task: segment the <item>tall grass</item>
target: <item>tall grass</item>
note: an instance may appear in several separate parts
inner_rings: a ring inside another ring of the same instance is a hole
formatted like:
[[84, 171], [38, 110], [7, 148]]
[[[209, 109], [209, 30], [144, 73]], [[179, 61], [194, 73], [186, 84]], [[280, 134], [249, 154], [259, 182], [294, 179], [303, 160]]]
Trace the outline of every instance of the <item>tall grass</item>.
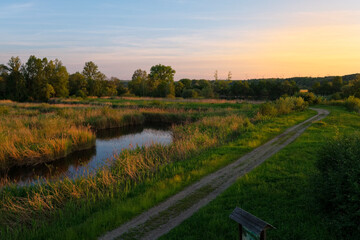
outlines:
[[[0, 199], [0, 236], [10, 236], [12, 232], [18, 232], [16, 228], [26, 229], [36, 229], [42, 226], [37, 225], [63, 215], [62, 209], [71, 207], [75, 210], [79, 206], [85, 205], [91, 208], [95, 207], [100, 200], [120, 199], [132, 193], [136, 186], [150, 179], [156, 179], [160, 176], [173, 174], [173, 171], [167, 172], [166, 167], [174, 163], [182, 163], [187, 164], [188, 159], [202, 153], [206, 153], [215, 147], [226, 143], [253, 129], [254, 126], [247, 117], [238, 116], [238, 112], [231, 109], [213, 110], [180, 110], [176, 108], [160, 109], [138, 109], [134, 113], [140, 112], [145, 119], [162, 117], [162, 122], [173, 118], [193, 122], [173, 127], [174, 142], [167, 146], [156, 145], [124, 151], [119, 155], [114, 156], [116, 162], [110, 167], [105, 167], [94, 175], [74, 180], [66, 179], [54, 182], [18, 188], [14, 185], [9, 184], [1, 190]], [[49, 116], [73, 122], [76, 127], [83, 126], [84, 122], [89, 121], [85, 124], [92, 124], [97, 123], [99, 127], [110, 125], [106, 122], [95, 118], [101, 114], [106, 114], [110, 117], [119, 110], [99, 107], [89, 109], [87, 105], [74, 109], [70, 107], [58, 107], [50, 106], [42, 106], [42, 116]], [[40, 110], [36, 108], [31, 110], [27, 107], [23, 107], [21, 111], [25, 111], [30, 116], [37, 116]], [[253, 108], [248, 106], [245, 112], [253, 114]], [[123, 112], [131, 115], [131, 110]], [[117, 120], [124, 116], [119, 114]], [[196, 163], [192, 162], [191, 170]], [[49, 107], [54, 109], [48, 111]], [[22, 112], [20, 116], [26, 113]]]
[[171, 108], [167, 109], [148, 108], [130, 109], [115, 109], [108, 106], [101, 106], [97, 107], [86, 105], [58, 105], [42, 104], [16, 103], [9, 101], [0, 101], [0, 142], [1, 146], [0, 153], [0, 171], [3, 171], [13, 166], [30, 165], [47, 162], [64, 157], [71, 152], [92, 147], [95, 143], [95, 135], [93, 131], [99, 129], [105, 129], [121, 127], [132, 125], [140, 125], [146, 122], [159, 122], [170, 123], [191, 122], [195, 121], [207, 115], [232, 114], [236, 111], [229, 109], [188, 110]]
[[129, 150], [123, 152], [119, 155], [115, 156], [115, 164], [111, 167], [100, 170], [95, 176], [91, 176], [73, 181], [67, 179], [56, 182], [50, 182], [46, 184], [29, 187], [25, 192], [21, 190], [16, 190], [10, 187], [3, 190], [2, 197], [0, 205], [1, 225], [6, 225], [9, 229], [21, 225], [30, 225], [32, 219], [45, 218], [51, 215], [54, 210], [61, 208], [66, 202], [79, 200], [91, 202], [103, 197], [115, 194], [127, 194], [134, 184], [150, 177], [166, 164], [175, 161], [181, 161], [186, 159], [209, 148], [222, 144], [230, 140], [253, 126], [248, 119], [237, 115], [232, 115], [224, 117], [207, 117], [191, 124], [173, 127], [174, 137], [174, 142], [168, 146], [156, 145]]
[[1, 114], [0, 119], [0, 170], [4, 170], [15, 165], [29, 165], [47, 161], [63, 157], [71, 152], [91, 147], [95, 142], [95, 136], [88, 126], [77, 126], [73, 123], [68, 121], [53, 114], [48, 114], [36, 116], [32, 116], [32, 114], [25, 114], [19, 116], [11, 111], [7, 114]]

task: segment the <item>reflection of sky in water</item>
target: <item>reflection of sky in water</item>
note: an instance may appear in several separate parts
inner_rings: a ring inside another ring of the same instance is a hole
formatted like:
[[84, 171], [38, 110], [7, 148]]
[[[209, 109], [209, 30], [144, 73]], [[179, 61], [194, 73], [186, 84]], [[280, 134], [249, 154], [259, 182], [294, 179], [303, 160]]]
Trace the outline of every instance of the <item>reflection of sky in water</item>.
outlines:
[[132, 149], [143, 146], [148, 146], [155, 143], [159, 143], [166, 146], [172, 142], [172, 133], [167, 128], [156, 126], [145, 127], [139, 126], [136, 127], [132, 127], [113, 129], [102, 130], [97, 133], [96, 146], [91, 149], [73, 153], [67, 157], [48, 164], [41, 164], [31, 167], [19, 167], [11, 169], [8, 173], [8, 177], [12, 180], [18, 181], [18, 185], [22, 185], [26, 182], [32, 182], [38, 178], [43, 179], [57, 179], [66, 176], [73, 178], [83, 175], [94, 173], [98, 168], [110, 163], [114, 154], [119, 153], [124, 149]]
[[143, 146], [148, 146], [155, 143], [159, 143], [165, 145], [169, 144], [172, 140], [171, 132], [169, 131], [160, 130], [145, 128], [142, 132], [130, 134], [125, 135], [110, 139], [96, 139], [96, 155], [91, 158], [89, 162], [84, 166], [70, 166], [68, 173], [71, 176], [81, 175], [83, 172], [87, 170], [91, 172], [108, 163], [107, 159], [112, 159], [113, 155], [119, 153], [124, 149], [132, 149]]

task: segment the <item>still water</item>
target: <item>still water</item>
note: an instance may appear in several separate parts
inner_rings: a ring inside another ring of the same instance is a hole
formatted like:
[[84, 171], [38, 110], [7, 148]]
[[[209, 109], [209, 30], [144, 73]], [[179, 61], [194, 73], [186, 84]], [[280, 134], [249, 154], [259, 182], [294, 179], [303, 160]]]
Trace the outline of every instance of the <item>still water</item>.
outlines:
[[17, 167], [10, 169], [6, 176], [12, 181], [16, 181], [19, 185], [23, 185], [27, 183], [33, 183], [37, 181], [42, 181], [46, 179], [51, 180], [59, 179], [66, 176], [74, 179], [78, 177], [94, 173], [98, 169], [105, 165], [109, 165], [113, 160], [113, 155], [119, 153], [125, 149], [133, 149], [138, 146], [148, 146], [155, 143], [159, 143], [166, 146], [172, 142], [172, 135], [169, 126], [146, 125], [144, 126], [130, 127], [124, 128], [101, 130], [96, 133], [96, 144], [93, 148], [86, 150], [73, 153], [65, 158], [63, 158], [47, 164], [40, 164], [35, 166]]

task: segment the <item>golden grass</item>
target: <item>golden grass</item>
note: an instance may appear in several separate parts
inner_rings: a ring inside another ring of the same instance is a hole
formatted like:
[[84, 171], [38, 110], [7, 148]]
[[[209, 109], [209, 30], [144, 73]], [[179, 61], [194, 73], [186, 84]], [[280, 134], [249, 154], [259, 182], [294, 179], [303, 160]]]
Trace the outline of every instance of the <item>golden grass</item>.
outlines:
[[173, 126], [174, 141], [170, 146], [155, 145], [124, 151], [118, 155], [114, 155], [115, 161], [113, 167], [106, 167], [99, 171], [95, 175], [82, 178], [75, 181], [68, 179], [61, 180], [57, 182], [51, 182], [33, 187], [27, 190], [27, 197], [21, 197], [15, 196], [10, 192], [3, 192], [0, 204], [0, 214], [2, 217], [0, 224], [5, 224], [11, 228], [14, 228], [20, 224], [24, 225], [31, 224], [31, 219], [49, 216], [54, 209], [61, 208], [66, 202], [78, 199], [85, 199], [93, 201], [104, 196], [111, 196], [116, 192], [124, 194], [130, 190], [132, 184], [158, 171], [159, 167], [173, 161], [182, 161], [197, 153], [231, 140], [234, 134], [239, 134], [252, 125], [247, 118], [235, 115], [221, 117], [206, 117], [192, 124]]

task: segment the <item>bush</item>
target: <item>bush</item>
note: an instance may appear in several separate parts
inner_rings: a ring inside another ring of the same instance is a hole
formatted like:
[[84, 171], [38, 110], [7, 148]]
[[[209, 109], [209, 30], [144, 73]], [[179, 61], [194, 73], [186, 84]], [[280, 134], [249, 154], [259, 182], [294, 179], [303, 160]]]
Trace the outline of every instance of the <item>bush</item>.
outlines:
[[356, 133], [350, 135], [338, 136], [331, 140], [322, 148], [316, 165], [319, 171], [315, 182], [317, 195], [322, 207], [328, 216], [328, 218], [333, 224], [336, 231], [342, 234], [341, 239], [345, 238], [360, 239], [360, 157], [360, 134]]
[[268, 102], [261, 105], [260, 104], [259, 110], [259, 114], [262, 116], [274, 116], [283, 114], [287, 114], [293, 111], [301, 111], [305, 110], [308, 106], [308, 103], [304, 101], [304, 99], [300, 97], [287, 97], [285, 98], [281, 98], [272, 103]]
[[311, 92], [302, 92], [304, 93], [300, 93], [295, 96], [303, 98], [305, 102], [306, 102], [310, 105], [315, 104], [319, 104], [321, 101], [322, 100], [313, 93]]
[[273, 103], [267, 102], [268, 103], [261, 104], [259, 108], [259, 113], [263, 116], [276, 116], [278, 112]]
[[275, 104], [279, 114], [287, 114], [293, 111], [301, 111], [306, 109], [308, 105], [309, 104], [305, 102], [303, 98], [299, 97], [287, 97], [285, 98], [281, 98], [277, 100], [276, 100]]
[[353, 96], [351, 96], [345, 100], [345, 106], [348, 110], [352, 111], [356, 111], [356, 112], [360, 113], [360, 99]]

